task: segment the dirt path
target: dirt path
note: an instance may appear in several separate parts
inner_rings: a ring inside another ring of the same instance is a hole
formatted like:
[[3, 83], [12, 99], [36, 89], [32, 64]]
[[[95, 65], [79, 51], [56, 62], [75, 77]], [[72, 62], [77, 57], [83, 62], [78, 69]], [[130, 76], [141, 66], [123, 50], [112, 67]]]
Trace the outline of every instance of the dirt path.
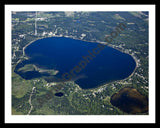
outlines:
[[33, 87], [32, 90], [31, 95], [30, 93], [29, 103], [31, 107], [27, 115], [31, 115], [30, 114], [33, 108], [33, 106], [31, 102], [31, 98], [35, 88], [37, 87]]

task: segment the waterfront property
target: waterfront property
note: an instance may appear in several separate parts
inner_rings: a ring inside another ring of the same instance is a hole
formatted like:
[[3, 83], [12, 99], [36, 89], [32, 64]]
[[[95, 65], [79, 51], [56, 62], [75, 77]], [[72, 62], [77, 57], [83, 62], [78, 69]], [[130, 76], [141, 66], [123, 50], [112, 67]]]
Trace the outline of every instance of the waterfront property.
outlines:
[[[22, 76], [25, 79], [31, 79], [35, 78], [42, 77], [49, 82], [55, 82], [72, 80], [82, 88], [86, 89], [89, 88], [93, 88], [108, 82], [119, 80], [123, 79], [131, 75], [134, 70], [136, 66], [135, 60], [128, 54], [119, 51], [113, 48], [104, 45], [99, 43], [88, 42], [84, 41], [67, 38], [61, 37], [54, 37], [50, 38], [46, 38], [38, 40], [34, 42], [26, 47], [25, 52], [29, 59], [19, 63], [15, 69], [15, 72]], [[55, 70], [59, 72], [55, 75], [50, 74], [47, 72], [41, 72], [35, 71], [23, 72], [17, 70], [27, 64], [35, 64], [38, 68], [46, 70]]]

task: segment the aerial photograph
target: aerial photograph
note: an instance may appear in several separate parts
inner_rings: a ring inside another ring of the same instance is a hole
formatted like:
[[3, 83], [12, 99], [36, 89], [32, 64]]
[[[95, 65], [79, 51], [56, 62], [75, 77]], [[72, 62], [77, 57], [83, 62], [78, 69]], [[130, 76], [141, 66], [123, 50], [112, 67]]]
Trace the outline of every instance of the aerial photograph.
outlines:
[[11, 85], [11, 101], [12, 115], [149, 115], [149, 78], [148, 74], [149, 70], [148, 66], [149, 52], [149, 27], [148, 23], [149, 19], [149, 11], [12, 11], [11, 14], [11, 60], [12, 69], [11, 74], [12, 87]]

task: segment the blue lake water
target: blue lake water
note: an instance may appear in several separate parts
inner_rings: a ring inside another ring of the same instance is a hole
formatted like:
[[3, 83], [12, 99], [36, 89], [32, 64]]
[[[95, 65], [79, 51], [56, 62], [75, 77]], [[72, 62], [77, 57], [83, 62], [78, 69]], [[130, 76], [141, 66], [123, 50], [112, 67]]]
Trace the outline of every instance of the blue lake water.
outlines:
[[64, 95], [62, 92], [58, 92], [60, 93], [55, 93], [55, 97], [56, 96], [60, 97]]
[[[29, 60], [26, 60], [21, 63], [19, 63], [15, 69], [16, 74], [17, 73], [25, 79], [30, 79], [42, 77], [47, 78], [51, 81], [60, 81], [74, 80], [76, 84], [78, 84], [82, 89], [94, 88], [105, 83], [126, 78], [133, 72], [136, 66], [135, 60], [128, 54], [123, 53], [113, 48], [97, 43], [93, 43], [74, 39], [62, 37], [52, 37], [48, 38], [40, 39], [31, 44], [25, 49], [25, 53], [29, 58]], [[46, 73], [40, 73], [36, 71], [32, 71], [24, 73], [18, 72], [18, 68], [22, 67], [26, 64], [34, 64], [40, 68], [47, 69], [54, 69], [59, 71], [58, 75], [52, 76]]]

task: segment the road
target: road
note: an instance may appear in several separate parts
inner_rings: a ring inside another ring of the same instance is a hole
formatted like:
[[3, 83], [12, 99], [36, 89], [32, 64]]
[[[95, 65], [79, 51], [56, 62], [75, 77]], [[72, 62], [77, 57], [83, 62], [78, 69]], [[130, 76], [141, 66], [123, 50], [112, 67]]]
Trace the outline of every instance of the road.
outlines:
[[31, 95], [30, 93], [29, 103], [31, 107], [27, 115], [31, 115], [30, 114], [33, 108], [33, 106], [31, 102], [31, 98], [33, 93], [34, 93], [34, 89], [37, 87], [33, 87], [32, 90]]

